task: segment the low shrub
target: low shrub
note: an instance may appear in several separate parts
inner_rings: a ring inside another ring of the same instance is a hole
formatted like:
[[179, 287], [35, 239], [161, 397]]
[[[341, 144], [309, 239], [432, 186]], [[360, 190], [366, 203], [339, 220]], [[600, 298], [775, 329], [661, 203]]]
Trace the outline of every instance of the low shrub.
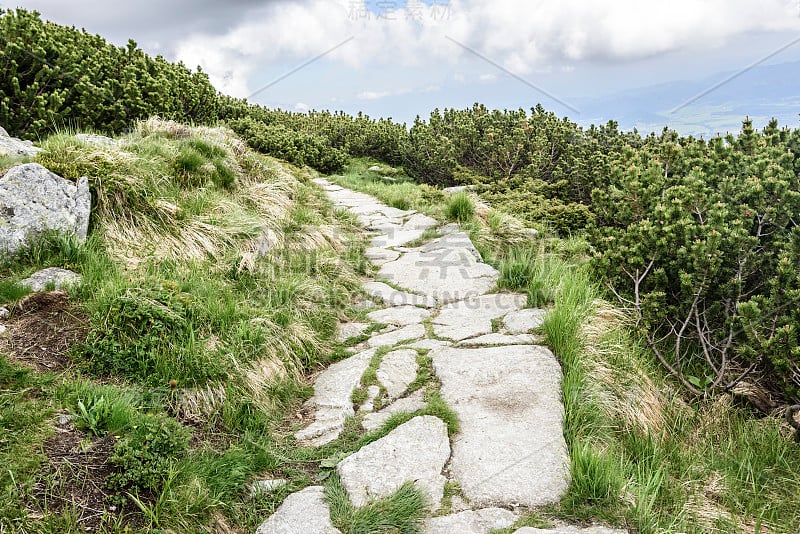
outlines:
[[262, 153], [283, 159], [299, 166], [308, 165], [323, 173], [329, 174], [342, 171], [348, 160], [347, 154], [331, 146], [330, 141], [321, 136], [296, 131], [282, 125], [270, 125], [251, 119], [241, 119], [230, 122], [230, 126], [247, 142], [250, 147]]
[[141, 415], [135, 421], [129, 432], [115, 444], [108, 462], [118, 470], [106, 478], [106, 486], [117, 501], [124, 501], [126, 493], [137, 496], [145, 493], [158, 494], [164, 482], [170, 475], [178, 459], [188, 450], [190, 432], [173, 419], [162, 415]]
[[94, 324], [85, 344], [78, 350], [78, 354], [92, 372], [107, 375], [118, 375], [143, 381], [150, 384], [164, 386], [171, 380], [201, 384], [223, 372], [220, 367], [194, 339], [193, 319], [191, 309], [192, 297], [185, 293], [162, 289], [136, 289], [130, 288], [101, 307], [102, 321]]

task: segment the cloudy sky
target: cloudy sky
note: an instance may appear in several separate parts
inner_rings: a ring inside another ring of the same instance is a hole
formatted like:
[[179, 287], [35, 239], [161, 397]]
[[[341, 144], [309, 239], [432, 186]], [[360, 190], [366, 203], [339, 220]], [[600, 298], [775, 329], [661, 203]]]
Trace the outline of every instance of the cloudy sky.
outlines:
[[[465, 107], [478, 100], [492, 107], [527, 108], [537, 103], [580, 122], [598, 119], [593, 103], [637, 88], [673, 82], [694, 81], [693, 88], [711, 87], [740, 72], [738, 83], [747, 83], [750, 66], [800, 61], [800, 0], [420, 0], [193, 0], [119, 0], [111, 4], [104, 0], [0, 0], [0, 5], [37, 9], [47, 19], [88, 29], [120, 44], [133, 37], [144, 50], [205, 69], [219, 90], [266, 105], [286, 109], [340, 109], [409, 121], [418, 113], [424, 117], [435, 107]], [[662, 91], [657, 101], [641, 105], [673, 110], [686, 100], [677, 93], [673, 102]], [[714, 104], [712, 91], [692, 105]]]

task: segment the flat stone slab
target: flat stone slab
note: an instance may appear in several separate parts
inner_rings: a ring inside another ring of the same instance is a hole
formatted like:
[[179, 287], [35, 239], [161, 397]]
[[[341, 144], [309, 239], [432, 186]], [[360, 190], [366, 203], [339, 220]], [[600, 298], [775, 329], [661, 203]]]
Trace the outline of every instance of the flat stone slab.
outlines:
[[334, 441], [342, 431], [346, 417], [355, 415], [351, 399], [352, 392], [360, 383], [361, 378], [375, 353], [375, 349], [369, 349], [334, 364], [329, 367], [318, 376], [314, 384], [314, 396], [306, 402], [306, 406], [315, 410], [315, 419], [313, 423], [304, 429], [295, 433], [295, 438], [306, 444], [318, 446]]
[[451, 342], [441, 340], [433, 339], [423, 339], [407, 345], [410, 348], [422, 349], [431, 350], [437, 349], [443, 347], [451, 346]]
[[457, 343], [455, 347], [465, 347], [515, 345], [519, 345], [536, 344], [538, 340], [536, 336], [528, 334], [524, 334], [510, 335], [497, 333], [493, 333], [474, 338], [466, 339]]
[[368, 431], [373, 431], [379, 428], [393, 415], [400, 413], [413, 413], [425, 409], [427, 405], [423, 398], [423, 392], [419, 390], [406, 397], [397, 400], [377, 412], [366, 414], [362, 421], [362, 426]]
[[435, 300], [425, 296], [396, 290], [387, 284], [380, 282], [367, 282], [362, 286], [365, 291], [374, 298], [389, 306], [398, 306], [405, 305], [420, 306], [428, 308], [432, 308], [436, 306]]
[[365, 342], [372, 348], [387, 347], [392, 347], [403, 341], [411, 340], [415, 340], [425, 336], [427, 332], [423, 324], [413, 324], [387, 333], [375, 335]]
[[529, 308], [512, 312], [505, 316], [503, 320], [503, 325], [506, 331], [511, 334], [524, 334], [541, 327], [547, 311], [542, 309], [533, 308]]
[[384, 387], [389, 398], [393, 400], [398, 398], [405, 393], [409, 385], [416, 379], [419, 366], [416, 360], [418, 355], [417, 351], [410, 349], [392, 351], [384, 355], [376, 373], [377, 378]]
[[572, 526], [566, 526], [552, 529], [542, 529], [530, 527], [524, 527], [517, 530], [512, 534], [627, 534], [628, 530], [614, 529], [608, 527], [598, 526], [594, 526], [586, 528], [580, 528]]
[[413, 230], [426, 230], [435, 227], [439, 224], [437, 220], [420, 213], [416, 213], [409, 218], [404, 224], [404, 229]]
[[393, 230], [388, 228], [382, 230], [382, 234], [375, 237], [371, 240], [371, 247], [377, 247], [390, 248], [404, 245], [421, 238], [425, 230], [417, 229], [405, 229], [405, 227], [399, 227]]
[[560, 365], [546, 347], [527, 345], [476, 349], [442, 348], [432, 352], [433, 367], [442, 384], [441, 396], [455, 412], [460, 422], [460, 432], [454, 437], [450, 471], [473, 506], [537, 506], [558, 502], [569, 483], [569, 461], [562, 428], [563, 414]]
[[365, 252], [365, 257], [371, 261], [374, 264], [379, 266], [389, 262], [397, 260], [400, 256], [400, 252], [384, 248], [376, 247], [370, 247]]
[[389, 308], [372, 312], [366, 316], [375, 323], [388, 324], [399, 326], [404, 326], [421, 323], [431, 316], [431, 312], [423, 308], [408, 305]]
[[448, 233], [439, 238], [432, 240], [420, 247], [420, 251], [431, 253], [459, 249], [465, 249], [478, 261], [483, 261], [479, 252], [474, 246], [468, 234], [459, 230], [458, 232]]
[[80, 283], [82, 279], [81, 275], [70, 270], [52, 267], [38, 271], [24, 280], [20, 281], [20, 285], [29, 287], [33, 292], [39, 292], [45, 290], [51, 283], [54, 289], [61, 289], [67, 286]]
[[352, 322], [350, 323], [343, 323], [338, 326], [337, 339], [339, 342], [343, 342], [349, 339], [360, 336], [368, 329], [370, 325], [365, 323]]
[[324, 498], [324, 488], [320, 486], [311, 486], [288, 496], [272, 516], [258, 527], [256, 534], [342, 534], [339, 530], [334, 527], [330, 519], [330, 509]]
[[395, 261], [382, 264], [377, 276], [412, 292], [428, 296], [440, 303], [446, 303], [486, 294], [496, 286], [499, 275], [497, 270], [475, 258], [470, 249], [464, 248], [443, 248], [427, 252], [417, 249], [405, 253]]
[[439, 315], [433, 319], [433, 328], [436, 336], [457, 341], [492, 333], [492, 320], [499, 318], [509, 313], [523, 308], [527, 302], [527, 296], [519, 294], [507, 293], [492, 294], [452, 303], [443, 307]]
[[382, 213], [390, 217], [406, 217], [411, 213], [415, 213], [399, 224], [396, 221], [388, 220], [382, 224], [379, 222], [370, 222], [369, 227], [380, 231], [379, 235], [375, 236], [372, 240], [372, 246], [378, 248], [387, 248], [398, 247], [419, 239], [426, 230], [440, 224], [437, 220], [420, 213], [399, 211], [394, 213], [383, 210]]
[[418, 416], [401, 425], [381, 439], [367, 445], [338, 464], [337, 471], [353, 505], [359, 508], [374, 499], [384, 498], [393, 494], [405, 483], [410, 481], [423, 491], [432, 507], [437, 507], [442, 499], [446, 479], [441, 473], [450, 455], [450, 445], [445, 423], [434, 416]]
[[448, 223], [448, 224], [441, 226], [438, 230], [439, 233], [443, 235], [449, 235], [461, 232], [460, 226], [456, 223]]
[[517, 519], [516, 515], [508, 510], [500, 508], [484, 508], [486, 509], [464, 511], [459, 513], [429, 519], [426, 523], [423, 532], [427, 534], [487, 534], [495, 530], [503, 529], [511, 527]]

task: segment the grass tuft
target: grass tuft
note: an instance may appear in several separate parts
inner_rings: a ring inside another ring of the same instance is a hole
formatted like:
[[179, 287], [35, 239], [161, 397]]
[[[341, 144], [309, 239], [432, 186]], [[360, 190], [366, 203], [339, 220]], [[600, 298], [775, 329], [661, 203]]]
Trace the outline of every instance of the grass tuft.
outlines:
[[475, 205], [473, 200], [467, 193], [462, 191], [451, 196], [447, 203], [445, 211], [448, 218], [460, 223], [465, 223], [470, 221], [475, 215]]
[[373, 501], [362, 507], [355, 509], [337, 475], [332, 475], [326, 486], [325, 497], [330, 507], [332, 522], [340, 531], [350, 533], [364, 533], [387, 534], [403, 532], [411, 534], [421, 532], [422, 523], [427, 511], [426, 499], [422, 492], [411, 482], [404, 484], [390, 497]]

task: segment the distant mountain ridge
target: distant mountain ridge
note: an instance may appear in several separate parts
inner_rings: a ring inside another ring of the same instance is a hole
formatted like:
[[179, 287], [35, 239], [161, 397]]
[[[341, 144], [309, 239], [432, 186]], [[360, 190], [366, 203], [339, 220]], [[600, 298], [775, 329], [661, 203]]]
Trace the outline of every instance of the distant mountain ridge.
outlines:
[[[576, 105], [582, 110], [577, 122], [583, 125], [603, 123], [615, 119], [623, 129], [637, 128], [641, 133], [658, 132], [666, 125], [682, 134], [707, 137], [740, 130], [742, 120], [748, 115], [754, 122], [754, 126], [761, 128], [774, 116], [782, 126], [798, 127], [800, 108], [800, 61], [754, 67], [725, 83], [720, 83], [735, 75], [735, 71], [719, 73], [698, 81], [675, 81], [622, 92], [607, 97], [575, 99]], [[698, 97], [708, 90], [708, 94]]]

